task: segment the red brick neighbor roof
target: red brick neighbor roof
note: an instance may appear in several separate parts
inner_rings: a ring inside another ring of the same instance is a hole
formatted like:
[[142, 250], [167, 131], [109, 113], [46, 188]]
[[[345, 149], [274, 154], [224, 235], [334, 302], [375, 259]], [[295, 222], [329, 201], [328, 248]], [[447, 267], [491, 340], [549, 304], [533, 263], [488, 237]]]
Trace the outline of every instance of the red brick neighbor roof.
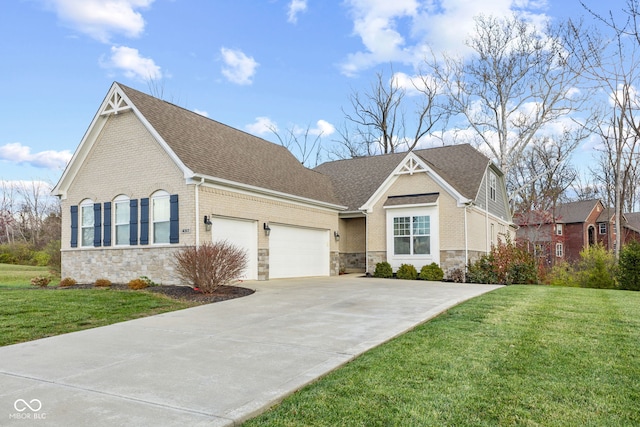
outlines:
[[627, 213], [623, 215], [626, 220], [626, 222], [624, 225], [633, 230], [636, 231], [640, 232], [640, 212], [636, 212], [632, 213]]
[[339, 205], [340, 202], [335, 193], [330, 179], [322, 174], [304, 167], [286, 148], [228, 126], [188, 110], [138, 91], [118, 83], [119, 87], [184, 164], [196, 174], [213, 177], [332, 204]]
[[597, 199], [593, 199], [589, 200], [584, 200], [559, 204], [556, 209], [555, 218], [557, 223], [580, 223], [585, 222], [591, 213], [596, 208], [597, 204], [602, 206], [600, 201]]

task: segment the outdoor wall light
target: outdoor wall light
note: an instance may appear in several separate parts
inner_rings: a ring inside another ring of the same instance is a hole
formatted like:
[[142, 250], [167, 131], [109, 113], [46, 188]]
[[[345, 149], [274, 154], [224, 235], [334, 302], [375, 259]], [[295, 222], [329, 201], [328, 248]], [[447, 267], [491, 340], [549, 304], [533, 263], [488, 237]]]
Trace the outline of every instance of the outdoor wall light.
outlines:
[[212, 226], [212, 222], [210, 218], [209, 217], [205, 215], [204, 218], [204, 222], [206, 231], [211, 231]]
[[340, 241], [340, 233], [339, 235], [338, 231], [334, 231], [334, 237], [336, 241]]
[[268, 236], [270, 235], [271, 230], [268, 224], [268, 223], [265, 222], [263, 225], [264, 231], [265, 231], [265, 235]]

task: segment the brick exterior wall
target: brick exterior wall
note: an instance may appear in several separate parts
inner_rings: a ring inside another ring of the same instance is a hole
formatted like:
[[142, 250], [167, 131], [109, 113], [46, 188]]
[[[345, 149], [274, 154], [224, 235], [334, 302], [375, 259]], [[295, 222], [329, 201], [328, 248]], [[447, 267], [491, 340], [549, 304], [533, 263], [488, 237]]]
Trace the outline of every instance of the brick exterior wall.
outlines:
[[[177, 248], [194, 244], [195, 191], [193, 185], [186, 185], [181, 171], [132, 112], [125, 112], [108, 118], [91, 150], [77, 172], [67, 192], [66, 198], [61, 201], [62, 211], [62, 277], [71, 277], [81, 282], [92, 282], [99, 278], [106, 278], [114, 282], [125, 282], [143, 275], [159, 283], [180, 284], [169, 261]], [[89, 199], [96, 203], [112, 202], [118, 195], [124, 195], [132, 199], [148, 198], [159, 189], [179, 196], [179, 214], [180, 242], [176, 245], [115, 246], [115, 240], [110, 247], [71, 247], [70, 207]]]
[[[179, 284], [181, 280], [175, 275], [171, 260], [175, 251], [182, 247], [210, 241], [212, 236], [200, 222], [204, 215], [251, 219], [258, 221], [258, 280], [269, 280], [269, 241], [262, 229], [262, 223], [267, 222], [324, 229], [333, 237], [333, 230], [338, 230], [338, 213], [333, 210], [246, 192], [233, 191], [207, 184], [202, 185], [186, 184], [183, 173], [131, 111], [108, 117], [99, 135], [76, 174], [62, 203], [63, 214], [62, 235], [62, 275], [83, 282], [92, 282], [99, 278], [106, 278], [114, 282], [125, 282], [143, 275], [159, 283]], [[90, 198], [94, 203], [112, 202], [119, 194], [134, 199], [149, 198], [158, 189], [179, 196], [179, 214], [180, 242], [176, 245], [85, 247], [71, 248], [70, 207]], [[333, 275], [339, 274], [338, 242], [330, 238], [329, 272]], [[198, 194], [199, 211], [196, 215], [196, 190]]]

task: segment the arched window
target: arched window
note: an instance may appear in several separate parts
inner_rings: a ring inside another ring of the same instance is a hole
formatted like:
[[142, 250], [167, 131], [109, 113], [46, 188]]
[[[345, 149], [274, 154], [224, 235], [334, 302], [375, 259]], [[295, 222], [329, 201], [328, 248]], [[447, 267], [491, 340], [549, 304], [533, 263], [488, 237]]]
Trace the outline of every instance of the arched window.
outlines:
[[170, 195], [168, 192], [161, 190], [154, 193], [151, 198], [152, 202], [151, 216], [153, 241], [154, 244], [166, 244], [170, 243], [170, 224], [171, 218]]
[[114, 200], [114, 211], [115, 245], [130, 245], [130, 198], [124, 195], [119, 195]]
[[85, 247], [94, 246], [94, 221], [95, 217], [94, 212], [94, 202], [89, 199], [84, 199], [80, 205], [81, 231], [81, 245], [79, 246]]
[[595, 227], [592, 225], [590, 225], [588, 229], [588, 245], [591, 246], [595, 245], [596, 244], [595, 233]]

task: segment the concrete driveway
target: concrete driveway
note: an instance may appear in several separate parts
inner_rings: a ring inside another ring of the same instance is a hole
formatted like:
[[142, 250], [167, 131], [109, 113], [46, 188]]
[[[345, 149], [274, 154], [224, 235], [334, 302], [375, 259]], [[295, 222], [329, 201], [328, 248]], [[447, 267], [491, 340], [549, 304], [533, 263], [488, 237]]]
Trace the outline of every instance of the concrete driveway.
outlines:
[[0, 425], [93, 426], [233, 426], [257, 414], [308, 383], [351, 360], [363, 352], [404, 332], [461, 302], [497, 288], [489, 285], [457, 284], [363, 278], [355, 275], [337, 277], [246, 282], [244, 286], [256, 289], [255, 294], [242, 298], [0, 348]]

